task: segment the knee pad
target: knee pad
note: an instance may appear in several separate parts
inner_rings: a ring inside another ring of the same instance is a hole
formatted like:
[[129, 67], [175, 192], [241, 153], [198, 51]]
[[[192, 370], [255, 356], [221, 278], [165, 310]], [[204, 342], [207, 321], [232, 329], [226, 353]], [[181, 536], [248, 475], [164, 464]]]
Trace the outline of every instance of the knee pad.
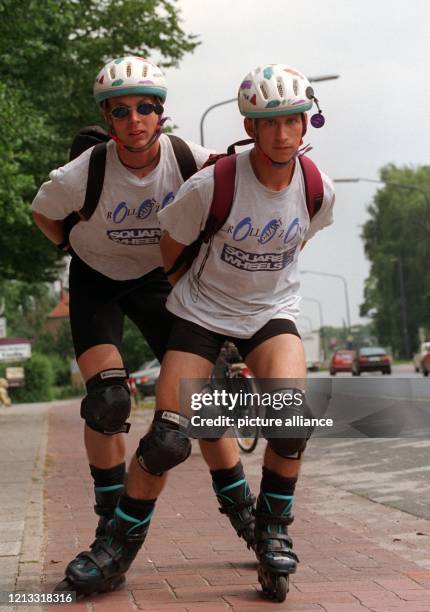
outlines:
[[111, 369], [102, 371], [87, 382], [87, 396], [82, 400], [81, 407], [81, 416], [89, 427], [95, 431], [108, 435], [112, 435], [118, 433], [127, 433], [130, 428], [130, 424], [126, 422], [130, 414], [131, 410], [130, 392], [127, 383], [127, 372], [123, 369]]
[[185, 461], [189, 456], [191, 452], [191, 442], [186, 432], [190, 421], [186, 417], [174, 412], [158, 410], [156, 411], [150, 431], [141, 439], [136, 454], [137, 459], [140, 465], [143, 469], [151, 474], [160, 476], [166, 471]]
[[299, 460], [305, 449], [307, 445], [307, 439], [301, 438], [270, 438], [268, 441], [268, 446], [279, 456], [283, 458], [294, 459]]
[[314, 429], [313, 425], [309, 424], [309, 420], [312, 419], [312, 413], [306, 401], [305, 393], [299, 389], [292, 388], [290, 389], [281, 389], [271, 392], [272, 402], [266, 411], [266, 419], [271, 418], [281, 419], [283, 425], [279, 427], [271, 425], [265, 425], [263, 428], [263, 435], [268, 441], [269, 447], [280, 457], [292, 459], [299, 459], [304, 451]]

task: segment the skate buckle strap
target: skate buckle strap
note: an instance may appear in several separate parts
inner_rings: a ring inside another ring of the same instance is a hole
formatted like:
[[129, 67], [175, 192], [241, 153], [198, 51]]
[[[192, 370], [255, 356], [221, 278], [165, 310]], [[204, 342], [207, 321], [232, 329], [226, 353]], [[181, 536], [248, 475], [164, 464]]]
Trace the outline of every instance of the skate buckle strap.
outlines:
[[[107, 571], [107, 566], [103, 565], [103, 561], [96, 556], [93, 551], [83, 551], [78, 555], [77, 559], [87, 559], [93, 563], [99, 570], [105, 579], [109, 577]], [[114, 561], [117, 561], [119, 551], [116, 551], [104, 541], [100, 540], [97, 543], [97, 549], [102, 550], [106, 553], [108, 557]]]
[[258, 554], [273, 553], [281, 553], [294, 559], [299, 564], [299, 559], [295, 552], [292, 549], [292, 539], [286, 534], [278, 534], [264, 533], [257, 536], [257, 548]]
[[255, 504], [256, 498], [252, 493], [247, 499], [240, 502], [234, 503], [225, 508], [220, 506], [219, 512], [223, 514], [230, 514], [231, 512], [235, 512], [252, 507]]
[[257, 519], [263, 519], [264, 523], [276, 524], [289, 525], [294, 521], [294, 517], [291, 512], [287, 516], [275, 515], [264, 512], [260, 510], [256, 510], [255, 515]]
[[286, 542], [292, 548], [292, 539], [289, 535], [284, 533], [270, 532], [262, 531], [264, 532], [259, 532], [258, 539], [259, 541], [264, 542], [268, 540], [278, 541]]
[[275, 555], [278, 554], [282, 553], [282, 555], [288, 557], [292, 559], [297, 563], [301, 563], [297, 555], [290, 549], [274, 547], [269, 548], [271, 549], [267, 549], [262, 551], [258, 550], [258, 554], [262, 554], [270, 553]]

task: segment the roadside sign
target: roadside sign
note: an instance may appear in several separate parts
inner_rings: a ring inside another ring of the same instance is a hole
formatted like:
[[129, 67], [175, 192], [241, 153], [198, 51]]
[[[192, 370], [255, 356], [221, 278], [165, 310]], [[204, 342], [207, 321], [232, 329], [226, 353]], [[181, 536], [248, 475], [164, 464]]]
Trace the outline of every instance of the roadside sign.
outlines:
[[25, 382], [25, 374], [24, 367], [5, 367], [5, 376], [7, 380], [10, 387], [16, 387], [23, 386]]
[[31, 357], [31, 343], [27, 341], [18, 342], [3, 340], [0, 343], [0, 361], [15, 361], [23, 359], [27, 359]]

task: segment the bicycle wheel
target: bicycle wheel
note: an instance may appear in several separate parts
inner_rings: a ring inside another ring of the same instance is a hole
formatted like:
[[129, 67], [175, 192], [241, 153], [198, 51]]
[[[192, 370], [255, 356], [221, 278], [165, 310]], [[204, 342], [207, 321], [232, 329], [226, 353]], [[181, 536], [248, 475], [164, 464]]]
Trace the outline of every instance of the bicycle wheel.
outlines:
[[[235, 411], [235, 422], [233, 426], [233, 430], [240, 449], [246, 453], [252, 453], [258, 444], [259, 426], [254, 422], [258, 414], [258, 406], [251, 401], [250, 404], [242, 405]], [[232, 374], [230, 381], [232, 388], [236, 391], [240, 391], [248, 393], [254, 393], [254, 387], [251, 379], [244, 376], [239, 372]]]

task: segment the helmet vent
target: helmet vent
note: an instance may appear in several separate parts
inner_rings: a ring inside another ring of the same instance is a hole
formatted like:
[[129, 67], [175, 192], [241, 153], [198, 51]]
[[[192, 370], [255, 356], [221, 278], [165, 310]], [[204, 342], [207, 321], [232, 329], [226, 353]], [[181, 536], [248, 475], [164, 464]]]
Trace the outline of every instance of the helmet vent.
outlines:
[[131, 65], [132, 64], [128, 63], [126, 69], [126, 74], [127, 78], [130, 78], [131, 77], [132, 69]]
[[149, 65], [145, 64], [143, 66], [142, 74], [143, 78], [146, 78], [148, 73], [148, 66]]
[[283, 98], [284, 96], [284, 92], [283, 83], [281, 78], [278, 78], [277, 81], [277, 89], [280, 97]]
[[116, 72], [115, 70], [115, 66], [111, 66], [109, 69], [110, 76], [112, 80], [115, 79]]
[[295, 95], [297, 96], [298, 94], [298, 90], [299, 86], [298, 81], [297, 79], [293, 79], [293, 90]]
[[264, 83], [260, 84], [260, 90], [264, 99], [267, 100], [269, 96], [268, 97], [268, 92], [266, 87]]

